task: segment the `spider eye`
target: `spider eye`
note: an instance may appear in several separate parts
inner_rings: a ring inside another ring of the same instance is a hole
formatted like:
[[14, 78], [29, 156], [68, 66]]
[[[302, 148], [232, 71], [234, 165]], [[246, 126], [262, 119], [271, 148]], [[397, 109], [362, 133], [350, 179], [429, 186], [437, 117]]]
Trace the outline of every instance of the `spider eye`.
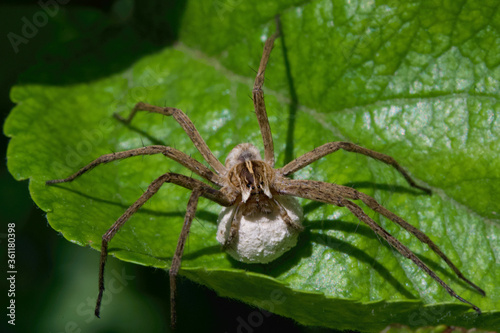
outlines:
[[251, 183], [248, 183], [247, 186], [247, 188], [251, 188], [252, 187]]

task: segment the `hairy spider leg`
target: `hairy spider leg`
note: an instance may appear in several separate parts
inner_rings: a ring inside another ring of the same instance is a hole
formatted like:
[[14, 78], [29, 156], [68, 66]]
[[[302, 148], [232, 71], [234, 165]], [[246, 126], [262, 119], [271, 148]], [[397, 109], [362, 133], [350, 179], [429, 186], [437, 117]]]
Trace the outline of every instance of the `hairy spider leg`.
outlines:
[[107, 256], [107, 252], [108, 244], [119, 230], [139, 208], [153, 196], [157, 193], [161, 186], [165, 183], [170, 183], [178, 185], [193, 191], [189, 201], [184, 225], [178, 243], [177, 249], [174, 255], [170, 274], [171, 284], [174, 288], [171, 292], [171, 315], [174, 320], [172, 326], [175, 322], [175, 281], [172, 282], [176, 275], [179, 269], [185, 241], [188, 235], [192, 219], [194, 216], [199, 196], [202, 196], [223, 206], [229, 206], [233, 203], [228, 200], [223, 193], [198, 180], [182, 175], [174, 173], [166, 173], [154, 180], [147, 189], [136, 202], [129, 207], [108, 230], [102, 237], [99, 277], [99, 291], [96, 303], [95, 314], [99, 318], [102, 298], [104, 291], [104, 269]]
[[153, 146], [150, 146], [118, 152], [107, 154], [101, 156], [82, 168], [77, 172], [67, 178], [61, 179], [50, 180], [45, 183], [48, 185], [59, 183], [70, 182], [80, 176], [101, 164], [105, 164], [110, 162], [135, 156], [161, 154], [179, 163], [200, 176], [217, 185], [222, 187], [223, 183], [220, 177], [201, 163], [182, 152], [173, 148], [166, 146], [157, 145]]
[[[279, 193], [297, 196], [304, 198], [332, 204], [342, 207], [346, 207], [360, 220], [368, 225], [374, 232], [382, 237], [405, 257], [411, 260], [421, 269], [436, 281], [452, 296], [465, 303], [469, 304], [476, 312], [481, 313], [481, 310], [476, 306], [458, 295], [444, 282], [423, 262], [405, 246], [380, 226], [373, 221], [360, 207], [347, 199], [361, 200], [367, 204], [370, 208], [398, 224], [413, 234], [420, 240], [422, 232], [414, 227], [408, 228], [409, 223], [392, 213], [388, 214], [386, 209], [380, 209], [381, 205], [377, 203], [374, 199], [349, 187], [319, 181], [307, 180], [296, 180], [280, 177], [277, 182], [276, 189]], [[430, 248], [444, 260], [457, 273], [458, 277], [468, 283], [483, 295], [485, 295], [484, 291], [468, 280], [463, 275], [451, 262], [444, 254], [428, 237], [428, 241], [422, 241], [428, 244]], [[417, 234], [414, 230], [418, 230]]]
[[184, 249], [185, 243], [187, 239], [193, 219], [194, 219], [197, 207], [199, 197], [203, 195], [204, 189], [201, 187], [195, 187], [190, 196], [187, 206], [184, 223], [179, 237], [178, 242], [174, 256], [172, 260], [171, 267], [169, 271], [170, 281], [170, 295], [171, 317], [171, 325], [174, 329], [176, 325], [176, 308], [175, 304], [176, 298], [176, 278], [181, 265], [181, 261]]
[[167, 116], [171, 116], [179, 123], [203, 157], [216, 172], [221, 176], [227, 172], [226, 168], [213, 154], [187, 115], [179, 109], [171, 107], [161, 107], [148, 104], [149, 103], [139, 102], [135, 106], [128, 118], [124, 118], [115, 113], [114, 116], [119, 120], [127, 124], [131, 122], [137, 111], [146, 111], [161, 114]]
[[431, 190], [425, 187], [418, 185], [410, 176], [392, 157], [357, 145], [349, 142], [337, 141], [339, 142], [330, 142], [322, 145], [292, 161], [280, 169], [281, 174], [284, 176], [288, 176], [325, 156], [335, 152], [342, 148], [345, 151], [358, 153], [380, 161], [394, 167], [406, 180], [410, 186], [421, 190], [431, 195]]
[[262, 87], [264, 83], [265, 70], [274, 44], [275, 39], [279, 36], [279, 30], [266, 40], [264, 47], [263, 53], [258, 70], [255, 81], [252, 93], [254, 106], [255, 111], [259, 125], [264, 145], [264, 160], [272, 167], [274, 167], [275, 162], [273, 140], [266, 109]]

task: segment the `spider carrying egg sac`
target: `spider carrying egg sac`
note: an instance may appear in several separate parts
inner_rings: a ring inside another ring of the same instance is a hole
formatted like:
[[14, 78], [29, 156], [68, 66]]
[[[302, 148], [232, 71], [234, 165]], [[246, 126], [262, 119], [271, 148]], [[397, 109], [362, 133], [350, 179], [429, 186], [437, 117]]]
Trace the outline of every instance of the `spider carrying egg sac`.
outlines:
[[278, 194], [271, 189], [274, 176], [273, 168], [266, 162], [262, 161], [259, 150], [251, 144], [245, 143], [236, 146], [230, 153], [226, 160], [226, 166], [228, 170], [228, 186], [241, 193], [241, 200], [233, 206], [223, 208], [219, 216], [218, 225], [217, 239], [231, 256], [239, 261], [247, 263], [267, 263], [274, 260], [296, 245], [299, 232], [302, 228], [301, 223], [303, 216], [302, 208], [297, 200], [292, 197]]

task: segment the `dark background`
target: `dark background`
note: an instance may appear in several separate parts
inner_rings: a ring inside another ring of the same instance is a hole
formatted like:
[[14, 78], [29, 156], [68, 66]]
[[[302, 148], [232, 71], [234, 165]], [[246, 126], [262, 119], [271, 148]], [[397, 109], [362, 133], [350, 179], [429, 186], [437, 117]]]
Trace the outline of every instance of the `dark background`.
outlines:
[[[124, 270], [133, 278], [126, 287], [125, 292], [117, 294], [109, 307], [115, 308], [107, 319], [94, 320], [91, 326], [75, 313], [75, 305], [84, 300], [73, 298], [81, 288], [94, 288], [91, 298], [97, 295], [98, 252], [70, 243], [48, 225], [44, 212], [37, 208], [31, 200], [28, 189], [28, 180], [16, 181], [8, 172], [5, 163], [0, 163], [0, 219], [2, 223], [0, 238], [2, 253], [6, 252], [7, 223], [16, 223], [16, 327], [8, 326], [6, 316], [2, 313], [1, 331], [31, 332], [43, 330], [50, 326], [50, 332], [112, 332], [131, 331], [132, 327], [124, 328], [125, 318], [135, 320], [144, 331], [169, 331], [169, 302], [168, 275], [166, 271], [125, 263], [112, 258], [108, 259], [109, 265], [118, 271]], [[0, 30], [2, 37], [0, 48], [0, 111], [3, 120], [14, 106], [9, 97], [10, 88], [14, 85], [30, 83], [60, 85], [91, 81], [123, 70], [142, 56], [160, 50], [176, 41], [185, 1], [138, 1], [128, 0], [106, 1], [72, 1], [61, 7], [61, 11], [47, 22], [27, 44], [20, 44], [18, 53], [14, 52], [7, 35], [10, 31], [20, 35], [24, 17], [31, 18], [40, 8], [36, 1], [3, 1], [0, 5]], [[178, 331], [233, 332], [327, 332], [325, 329], [303, 327], [288, 319], [271, 314], [258, 328], [242, 327], [237, 318], [247, 319], [256, 309], [236, 301], [218, 297], [213, 291], [180, 277], [178, 284]], [[5, 156], [9, 139], [1, 135], [0, 155]], [[123, 304], [140, 298], [136, 311], [130, 312], [131, 307]], [[7, 305], [7, 288], [1, 288], [4, 299], [3, 306]], [[7, 264], [5, 254], [2, 260], [2, 268]]]

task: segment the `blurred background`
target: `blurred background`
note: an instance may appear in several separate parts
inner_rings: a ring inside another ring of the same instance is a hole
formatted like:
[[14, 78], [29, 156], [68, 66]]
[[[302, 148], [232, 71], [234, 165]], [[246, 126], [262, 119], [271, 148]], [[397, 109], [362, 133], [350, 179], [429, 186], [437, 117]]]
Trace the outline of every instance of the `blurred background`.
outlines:
[[[0, 164], [0, 219], [2, 223], [0, 238], [2, 253], [6, 252], [7, 223], [15, 223], [16, 247], [16, 326], [8, 325], [4, 314], [0, 326], [2, 332], [128, 332], [132, 331], [153, 332], [169, 331], [169, 301], [168, 272], [122, 262], [114, 258], [108, 258], [108, 271], [122, 276], [111, 299], [105, 299], [106, 312], [100, 320], [93, 317], [92, 313], [97, 292], [99, 252], [70, 243], [48, 225], [44, 212], [37, 208], [30, 198], [27, 180], [17, 181], [8, 173], [5, 162]], [[52, 17], [25, 43], [8, 34], [14, 32], [19, 35], [24, 23], [23, 18], [30, 18], [41, 10], [38, 1], [18, 1], [2, 1], [0, 8], [0, 30], [3, 36], [0, 48], [0, 110], [3, 121], [14, 106], [9, 99], [10, 87], [16, 84], [34, 83], [64, 85], [89, 81], [121, 71], [144, 55], [158, 51], [176, 41], [178, 23], [182, 18], [185, 1], [141, 1], [140, 5], [132, 0], [102, 1], [69, 1]], [[289, 332], [327, 332], [327, 329], [303, 327], [288, 319], [272, 315], [259, 327], [254, 329], [241, 323], [256, 310], [242, 303], [219, 297], [211, 290], [181, 278], [178, 284], [178, 332], [269, 332], [278, 330]], [[5, 157], [9, 138], [1, 136], [0, 155]], [[121, 304], [136, 304], [134, 314], [122, 312]], [[7, 288], [2, 288], [3, 306], [7, 306]], [[5, 254], [1, 265], [7, 272]], [[17, 44], [17, 48], [12, 46], [12, 40]], [[192, 321], [195, 312], [197, 320]]]

